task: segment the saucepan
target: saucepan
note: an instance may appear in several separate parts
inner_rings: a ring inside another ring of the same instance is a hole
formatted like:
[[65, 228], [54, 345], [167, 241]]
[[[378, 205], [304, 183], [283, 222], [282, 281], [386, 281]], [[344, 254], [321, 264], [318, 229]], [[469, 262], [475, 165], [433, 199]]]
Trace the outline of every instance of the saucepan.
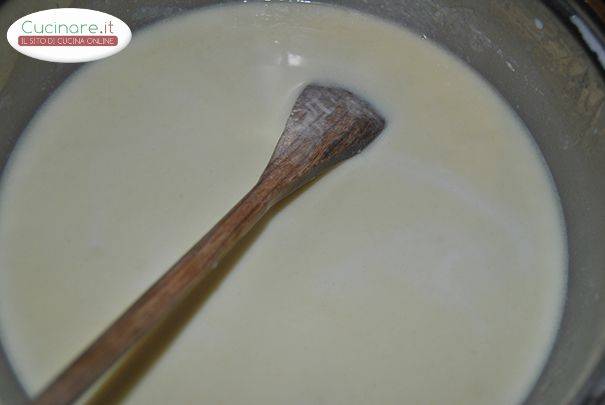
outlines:
[[[539, 379], [526, 400], [526, 404], [590, 404], [605, 403], [605, 309], [605, 74], [605, 34], [599, 14], [605, 8], [599, 1], [535, 0], [334, 0], [325, 2], [360, 10], [404, 26], [434, 41], [457, 56], [482, 75], [505, 98], [532, 133], [552, 173], [563, 207], [568, 243], [568, 282], [564, 313], [555, 344]], [[43, 62], [23, 56], [12, 50], [5, 40], [0, 45], [0, 168], [4, 167], [18, 138], [38, 108], [68, 76], [82, 65]], [[212, 0], [143, 0], [70, 1], [15, 0], [6, 2], [0, 9], [0, 26], [6, 31], [11, 22], [28, 13], [54, 7], [73, 7], [90, 8], [109, 13], [123, 20], [135, 31], [151, 23], [191, 9], [218, 3]], [[27, 397], [0, 344], [0, 400], [8, 404], [25, 402]]]

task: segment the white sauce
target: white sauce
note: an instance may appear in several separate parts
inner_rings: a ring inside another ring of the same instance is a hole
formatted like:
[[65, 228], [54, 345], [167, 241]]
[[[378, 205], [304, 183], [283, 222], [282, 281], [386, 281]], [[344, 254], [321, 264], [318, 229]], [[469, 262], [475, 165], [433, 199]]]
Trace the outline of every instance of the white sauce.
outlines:
[[337, 8], [295, 4], [248, 4], [204, 10], [171, 20], [137, 34], [128, 48], [120, 54], [82, 69], [39, 111], [11, 160], [0, 203], [0, 318], [3, 337], [20, 377], [32, 393], [38, 390], [175, 261], [253, 185], [272, 152], [295, 96], [305, 83], [320, 80], [349, 86], [374, 102], [389, 119], [387, 131], [362, 154], [336, 168], [278, 210], [227, 264], [224, 278], [209, 291], [201, 291], [181, 311], [181, 317], [162, 331], [112, 381], [118, 385], [95, 396], [101, 404], [119, 395], [131, 404], [201, 403], [216, 404], [512, 404], [524, 399], [548, 355], [559, 320], [565, 281], [565, 244], [560, 208], [547, 171], [525, 128], [496, 94], [470, 69], [424, 39], [373, 18]]

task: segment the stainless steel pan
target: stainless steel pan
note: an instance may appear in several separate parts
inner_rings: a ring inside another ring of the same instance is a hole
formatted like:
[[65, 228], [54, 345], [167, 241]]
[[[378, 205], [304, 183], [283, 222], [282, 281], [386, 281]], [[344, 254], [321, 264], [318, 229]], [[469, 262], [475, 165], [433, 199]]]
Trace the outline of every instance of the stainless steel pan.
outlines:
[[[553, 174], [564, 209], [569, 250], [569, 279], [564, 316], [555, 346], [539, 380], [525, 403], [533, 404], [599, 403], [598, 377], [604, 372], [605, 328], [605, 91], [604, 70], [570, 18], [582, 26], [583, 34], [592, 33], [592, 47], [603, 45], [603, 34], [597, 19], [598, 2], [592, 2], [596, 8], [591, 10], [585, 3], [562, 0], [336, 0], [324, 2], [354, 8], [393, 21], [433, 40], [465, 61], [487, 79], [513, 107], [533, 134]], [[22, 131], [41, 103], [79, 66], [42, 62], [19, 55], [4, 40], [0, 45], [0, 169], [4, 165]], [[5, 32], [11, 22], [27, 13], [56, 6], [93, 8], [113, 14], [128, 23], [133, 30], [188, 9], [218, 3], [211, 0], [145, 0], [69, 1], [14, 0], [6, 2], [0, 9], [0, 26]], [[25, 402], [25, 394], [13, 372], [0, 345], [0, 398], [7, 403]]]

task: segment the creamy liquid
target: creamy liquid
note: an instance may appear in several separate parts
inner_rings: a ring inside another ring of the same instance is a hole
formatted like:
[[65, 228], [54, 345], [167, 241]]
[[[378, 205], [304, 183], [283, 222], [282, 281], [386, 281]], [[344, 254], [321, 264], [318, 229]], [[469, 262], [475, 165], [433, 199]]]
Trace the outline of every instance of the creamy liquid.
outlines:
[[275, 145], [294, 99], [304, 84], [315, 81], [334, 82], [351, 88], [370, 99], [388, 117], [388, 128], [373, 145], [282, 205], [221, 268], [221, 272], [182, 307], [180, 314], [145, 343], [91, 399], [101, 404], [120, 398], [132, 404], [511, 404], [523, 400], [545, 361], [558, 324], [565, 284], [565, 243], [559, 205], [548, 173], [525, 128], [500, 98], [470, 69], [425, 39], [376, 19], [345, 10], [298, 4], [248, 4], [203, 10], [179, 17], [138, 33], [123, 53], [83, 68], [40, 110], [14, 154], [3, 186], [0, 210], [0, 312], [3, 337], [19, 375], [30, 392], [36, 392], [158, 277], [255, 183]]

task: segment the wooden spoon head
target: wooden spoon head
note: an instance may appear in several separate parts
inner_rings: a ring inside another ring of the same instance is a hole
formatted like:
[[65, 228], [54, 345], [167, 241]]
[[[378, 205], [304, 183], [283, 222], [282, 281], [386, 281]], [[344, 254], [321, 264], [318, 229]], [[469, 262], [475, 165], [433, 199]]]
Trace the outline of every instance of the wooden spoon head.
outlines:
[[261, 178], [275, 177], [286, 187], [297, 188], [316, 177], [332, 166], [359, 153], [381, 133], [385, 126], [386, 121], [369, 103], [346, 89], [309, 84], [298, 96], [285, 127], [267, 167]]

